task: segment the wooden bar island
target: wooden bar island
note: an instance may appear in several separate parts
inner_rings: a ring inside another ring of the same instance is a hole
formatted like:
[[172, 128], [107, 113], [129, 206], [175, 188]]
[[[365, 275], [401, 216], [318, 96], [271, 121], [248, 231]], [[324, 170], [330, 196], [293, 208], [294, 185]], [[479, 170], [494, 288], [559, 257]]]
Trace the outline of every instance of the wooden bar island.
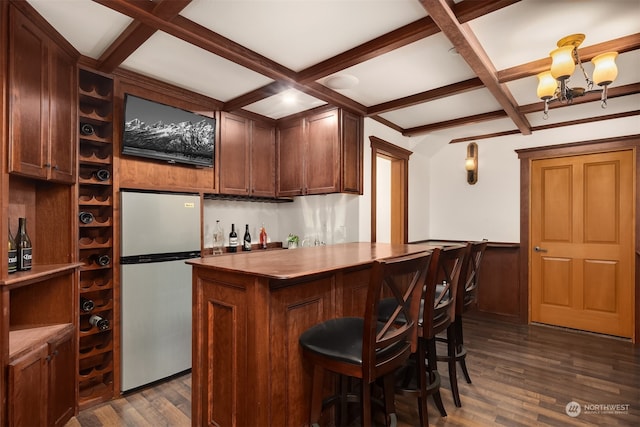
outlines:
[[298, 337], [306, 329], [327, 319], [340, 316], [363, 316], [371, 265], [374, 260], [431, 250], [434, 246], [425, 245], [394, 245], [375, 243], [348, 243], [336, 245], [311, 247], [286, 250], [253, 251], [245, 254], [206, 257], [187, 261], [193, 266], [193, 355], [192, 378], [192, 426], [298, 427], [307, 425], [311, 378], [311, 367], [303, 359], [298, 343]]

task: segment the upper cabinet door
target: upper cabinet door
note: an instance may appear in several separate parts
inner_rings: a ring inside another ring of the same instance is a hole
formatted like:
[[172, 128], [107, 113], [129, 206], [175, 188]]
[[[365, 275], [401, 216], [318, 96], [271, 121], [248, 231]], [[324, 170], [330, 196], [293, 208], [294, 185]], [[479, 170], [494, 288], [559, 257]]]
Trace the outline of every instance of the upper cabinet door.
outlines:
[[345, 193], [363, 194], [362, 186], [363, 168], [363, 139], [362, 141], [363, 118], [358, 115], [344, 111], [342, 111], [341, 119], [342, 145], [341, 191]]
[[249, 169], [250, 139], [250, 120], [246, 118], [226, 113], [222, 113], [221, 140], [219, 145], [220, 167], [220, 192], [226, 194], [249, 195], [249, 182], [250, 176]]
[[251, 196], [262, 197], [275, 197], [275, 173], [276, 169], [275, 154], [275, 126], [264, 123], [253, 122], [251, 134]]
[[48, 171], [48, 118], [49, 112], [47, 71], [49, 43], [45, 35], [33, 24], [13, 8], [10, 8], [11, 14], [10, 25], [9, 72], [10, 91], [9, 156], [10, 154], [9, 171], [37, 178], [46, 179]]
[[300, 119], [281, 125], [278, 130], [277, 167], [278, 171], [277, 188], [277, 195], [280, 197], [289, 197], [303, 194], [304, 146], [305, 146], [304, 129], [304, 121]]
[[306, 179], [305, 194], [322, 194], [340, 192], [340, 139], [338, 117], [338, 109], [329, 111], [311, 116], [307, 120], [307, 130], [305, 164]]
[[10, 11], [11, 15], [9, 62], [10, 105], [9, 142], [9, 171], [15, 173], [41, 179], [48, 179], [65, 183], [75, 183], [75, 159], [77, 111], [77, 73], [74, 61], [34, 24], [12, 7]]

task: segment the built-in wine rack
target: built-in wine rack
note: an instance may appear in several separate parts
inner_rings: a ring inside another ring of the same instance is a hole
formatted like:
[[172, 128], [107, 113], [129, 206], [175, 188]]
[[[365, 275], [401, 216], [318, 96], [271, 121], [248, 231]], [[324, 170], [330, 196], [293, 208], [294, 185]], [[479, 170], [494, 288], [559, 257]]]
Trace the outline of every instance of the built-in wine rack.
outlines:
[[[114, 188], [112, 178], [113, 152], [113, 80], [81, 68], [79, 72], [79, 105], [78, 196], [78, 258], [83, 264], [80, 270], [80, 296], [93, 301], [94, 308], [86, 312], [79, 306], [79, 365], [78, 380], [80, 409], [111, 399], [114, 395], [114, 308], [113, 237]], [[92, 316], [99, 316], [109, 322], [109, 328], [99, 328], [91, 323]]]

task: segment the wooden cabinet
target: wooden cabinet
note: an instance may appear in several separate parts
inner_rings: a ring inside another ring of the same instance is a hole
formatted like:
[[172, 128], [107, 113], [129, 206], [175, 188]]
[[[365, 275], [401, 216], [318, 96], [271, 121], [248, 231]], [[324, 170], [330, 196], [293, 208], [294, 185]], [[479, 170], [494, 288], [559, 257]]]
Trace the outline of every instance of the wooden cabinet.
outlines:
[[274, 126], [229, 113], [223, 113], [221, 117], [221, 140], [219, 145], [220, 171], [220, 190], [222, 194], [244, 195], [256, 197], [275, 197], [275, 130]]
[[26, 18], [20, 11], [11, 6], [10, 10], [9, 61], [9, 91], [10, 95], [9, 114], [9, 172], [41, 179], [47, 179], [60, 182], [73, 183], [75, 178], [75, 135], [76, 131], [75, 102], [77, 87], [76, 69], [74, 59], [61, 49], [45, 34], [43, 30]]
[[277, 150], [278, 162], [277, 196], [289, 196], [334, 193], [339, 192], [362, 194], [362, 118], [342, 110], [332, 108], [281, 123], [278, 128], [278, 145]]
[[75, 402], [74, 387], [73, 328], [71, 324], [46, 327], [34, 328], [25, 332], [17, 331], [16, 334], [21, 334], [24, 340], [32, 340], [35, 344], [34, 348], [27, 350], [25, 354], [10, 362], [8, 366], [9, 384], [8, 407], [8, 426], [63, 426], [74, 414]]

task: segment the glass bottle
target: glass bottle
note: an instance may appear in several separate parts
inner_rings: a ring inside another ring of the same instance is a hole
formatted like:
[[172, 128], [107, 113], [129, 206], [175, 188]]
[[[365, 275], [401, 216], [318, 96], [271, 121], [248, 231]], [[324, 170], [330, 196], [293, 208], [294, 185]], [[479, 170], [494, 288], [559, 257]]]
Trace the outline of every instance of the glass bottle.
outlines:
[[246, 224], [245, 231], [243, 239], [243, 243], [242, 250], [245, 251], [251, 251], [251, 238], [249, 230], [249, 226], [250, 225]]
[[229, 236], [229, 252], [237, 252], [238, 240], [237, 234], [235, 230], [235, 224], [232, 224], [232, 228], [230, 233]]
[[223, 253], [224, 239], [224, 233], [221, 225], [220, 220], [216, 220], [216, 223], [213, 234], [213, 254], [218, 255]]
[[259, 237], [259, 245], [261, 249], [266, 249], [267, 247], [267, 235], [266, 230], [264, 226], [264, 224], [262, 224]]
[[13, 273], [17, 271], [17, 246], [15, 241], [11, 233], [10, 227], [9, 226], [8, 237], [8, 273]]
[[32, 265], [32, 244], [26, 228], [26, 218], [19, 218], [19, 228], [15, 238], [15, 242], [17, 247], [17, 253], [18, 257], [17, 261], [17, 270], [23, 271], [24, 270], [30, 270]]

